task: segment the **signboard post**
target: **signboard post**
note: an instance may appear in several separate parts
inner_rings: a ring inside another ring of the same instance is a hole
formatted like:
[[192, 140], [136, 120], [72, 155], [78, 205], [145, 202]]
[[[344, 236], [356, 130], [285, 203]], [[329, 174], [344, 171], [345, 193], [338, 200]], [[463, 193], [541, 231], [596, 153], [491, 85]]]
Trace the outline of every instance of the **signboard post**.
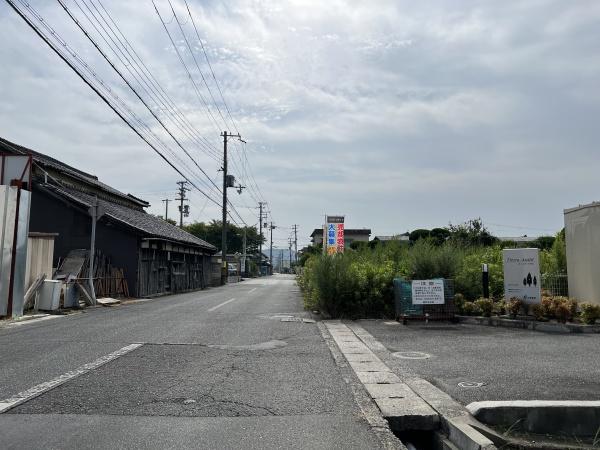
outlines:
[[436, 279], [434, 280], [413, 280], [411, 284], [412, 286], [412, 305], [436, 305], [445, 303], [444, 296], [444, 281], [441, 279]]
[[505, 299], [517, 298], [528, 304], [532, 304], [541, 303], [541, 278], [539, 264], [539, 249], [535, 248], [524, 248], [522, 249], [503, 249], [503, 256], [504, 282]]

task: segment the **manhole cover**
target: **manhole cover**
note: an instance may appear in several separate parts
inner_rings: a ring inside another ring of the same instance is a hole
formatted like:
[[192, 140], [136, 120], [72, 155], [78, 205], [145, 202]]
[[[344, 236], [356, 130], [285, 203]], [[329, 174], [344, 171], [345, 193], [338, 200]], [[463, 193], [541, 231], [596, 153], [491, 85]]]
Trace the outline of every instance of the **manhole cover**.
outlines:
[[481, 387], [485, 385], [485, 383], [477, 382], [465, 381], [467, 382], [462, 382], [458, 383], [458, 386], [464, 388], [477, 388]]
[[431, 355], [423, 352], [410, 351], [408, 352], [398, 352], [392, 353], [392, 356], [402, 359], [427, 359], [431, 357]]

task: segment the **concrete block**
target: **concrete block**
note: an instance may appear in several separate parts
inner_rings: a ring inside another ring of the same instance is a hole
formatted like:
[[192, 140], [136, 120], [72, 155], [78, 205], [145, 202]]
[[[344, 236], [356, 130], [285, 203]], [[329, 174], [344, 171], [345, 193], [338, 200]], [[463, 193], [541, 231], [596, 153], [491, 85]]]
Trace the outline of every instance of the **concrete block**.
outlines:
[[366, 362], [358, 361], [349, 361], [351, 367], [357, 372], [391, 372], [389, 368], [383, 363], [379, 360]]
[[391, 372], [355, 372], [362, 384], [385, 384], [400, 383], [401, 381], [398, 376]]
[[600, 401], [493, 401], [475, 402], [467, 405], [467, 409], [476, 418], [487, 425], [494, 425], [509, 426], [517, 422], [519, 423], [519, 428], [529, 432], [541, 434], [561, 434], [594, 437], [598, 429], [600, 422]]
[[379, 398], [374, 400], [381, 411], [382, 415], [387, 419], [393, 431], [424, 430], [435, 430], [439, 428], [439, 416], [434, 410], [421, 399], [414, 395], [412, 398]]
[[364, 386], [369, 394], [373, 399], [385, 398], [411, 398], [416, 395], [406, 384], [402, 383], [394, 383], [390, 384], [365, 384]]
[[435, 432], [434, 436], [435, 438], [435, 442], [437, 450], [461, 450], [451, 442], [449, 441], [445, 435], [439, 432]]
[[380, 361], [379, 358], [376, 357], [374, 353], [370, 352], [367, 352], [363, 353], [349, 353], [344, 355], [348, 361], [348, 362], [357, 361], [367, 362]]
[[469, 413], [463, 405], [457, 402], [449, 395], [424, 379], [415, 377], [411, 377], [404, 380], [409, 387], [435, 409], [439, 414], [445, 418], [449, 418], [467, 415]]
[[461, 416], [445, 420], [445, 424], [448, 428], [448, 436], [450, 441], [456, 446], [462, 450], [494, 450], [497, 448], [492, 441], [478, 431], [471, 427], [469, 423], [471, 417], [467, 416]]

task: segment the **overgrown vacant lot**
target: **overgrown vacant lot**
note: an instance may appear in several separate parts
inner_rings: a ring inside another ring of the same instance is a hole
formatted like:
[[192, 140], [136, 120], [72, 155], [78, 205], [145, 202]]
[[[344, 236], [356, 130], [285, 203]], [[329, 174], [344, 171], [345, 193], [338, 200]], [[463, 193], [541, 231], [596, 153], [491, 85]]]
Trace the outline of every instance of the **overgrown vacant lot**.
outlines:
[[[444, 238], [428, 235], [409, 242], [393, 241], [384, 244], [361, 243], [342, 254], [324, 256], [317, 252], [307, 257], [297, 280], [304, 292], [306, 309], [317, 309], [332, 317], [362, 318], [367, 317], [394, 317], [393, 279], [398, 276], [406, 280], [444, 278], [454, 279], [454, 290], [467, 300], [473, 301], [482, 296], [481, 264], [488, 263], [490, 282], [490, 296], [499, 302], [504, 296], [502, 253], [503, 248], [511, 248], [515, 243], [501, 243], [481, 231], [471, 236], [465, 232], [456, 231]], [[561, 231], [548, 246], [548, 242], [540, 252], [542, 274], [566, 274], [566, 264], [564, 236]]]

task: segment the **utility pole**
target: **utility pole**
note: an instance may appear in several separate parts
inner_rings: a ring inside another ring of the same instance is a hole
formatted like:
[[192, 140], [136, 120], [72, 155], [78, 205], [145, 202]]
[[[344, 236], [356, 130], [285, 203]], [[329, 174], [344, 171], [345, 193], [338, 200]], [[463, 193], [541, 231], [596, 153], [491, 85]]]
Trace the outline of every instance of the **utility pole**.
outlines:
[[[183, 217], [189, 217], [189, 205], [184, 205], [184, 201], [187, 201], [186, 194], [187, 191], [191, 191], [186, 186], [188, 182], [186, 181], [178, 181], [177, 183], [179, 187], [178, 191], [179, 197], [174, 200], [181, 202], [178, 208], [180, 213], [180, 222], [179, 224], [180, 228], [183, 228]], [[167, 204], [168, 206], [168, 201]]]
[[283, 273], [283, 260], [284, 256], [283, 254], [283, 250], [280, 250], [279, 267], [279, 273]]
[[292, 273], [292, 253], [291, 255], [292, 247], [292, 241], [291, 236], [288, 240], [289, 246], [289, 259], [290, 269], [290, 273]]
[[270, 265], [270, 274], [273, 275], [273, 231], [276, 227], [272, 224], [274, 223], [272, 221], [270, 224]]
[[172, 200], [168, 199], [164, 199], [161, 201], [165, 203], [165, 215], [164, 217], [165, 221], [168, 221], [168, 208], [169, 202]]
[[243, 248], [242, 265], [241, 269], [242, 273], [242, 278], [245, 274], [246, 270], [246, 257], [247, 237], [247, 228], [248, 227], [244, 226], [243, 231]]
[[238, 134], [231, 134], [224, 130], [221, 135], [223, 138], [224, 149], [223, 154], [223, 187], [222, 192], [223, 196], [222, 205], [222, 246], [221, 250], [222, 256], [221, 279], [221, 286], [226, 283], [228, 275], [228, 268], [226, 259], [227, 255], [227, 187], [234, 187], [234, 177], [228, 175], [227, 145], [228, 141], [228, 137], [236, 137], [241, 140], [241, 136]]
[[298, 225], [296, 224], [293, 225], [294, 235], [294, 248], [295, 254], [294, 258], [296, 265], [298, 261], [297, 256], [297, 237]]
[[259, 257], [259, 276], [263, 275], [262, 274], [262, 248], [263, 234], [262, 230], [263, 226], [263, 207], [265, 203], [266, 202], [259, 202]]

